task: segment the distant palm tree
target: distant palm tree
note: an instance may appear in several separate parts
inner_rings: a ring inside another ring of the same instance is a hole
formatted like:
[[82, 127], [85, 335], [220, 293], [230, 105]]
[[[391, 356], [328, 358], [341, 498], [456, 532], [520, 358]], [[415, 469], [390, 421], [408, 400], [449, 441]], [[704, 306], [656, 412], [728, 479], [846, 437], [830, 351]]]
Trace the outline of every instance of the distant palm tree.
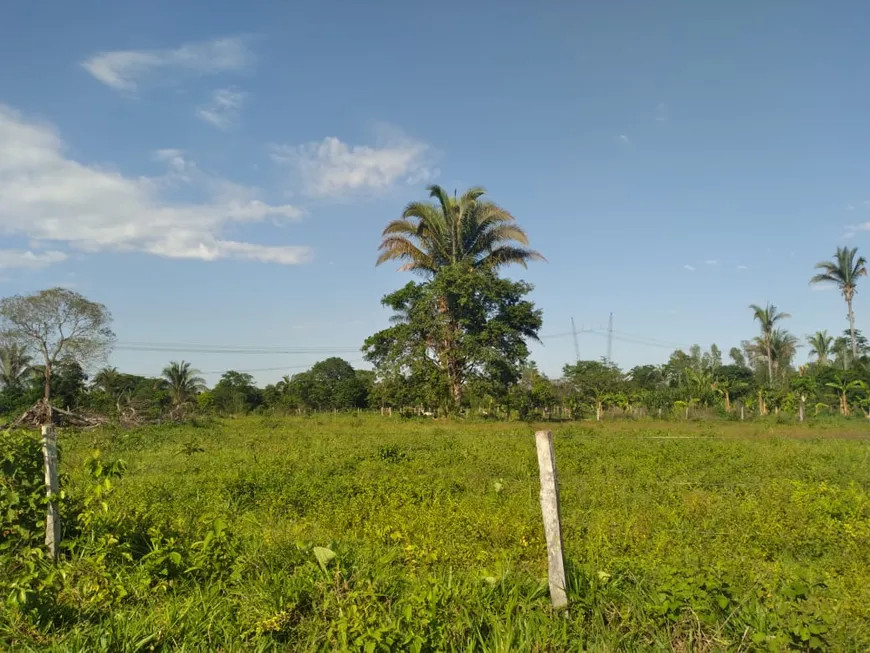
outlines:
[[33, 369], [31, 364], [33, 359], [24, 348], [16, 344], [10, 344], [0, 347], [0, 384], [5, 388], [17, 387], [26, 379]]
[[166, 382], [174, 405], [178, 406], [189, 401], [205, 388], [204, 380], [199, 376], [199, 371], [192, 368], [190, 363], [185, 361], [177, 362], [172, 361], [163, 371], [162, 375]]
[[117, 391], [121, 379], [121, 375], [116, 367], [105, 367], [98, 372], [93, 378], [92, 383], [93, 387], [101, 390], [110, 396]]
[[778, 374], [790, 365], [799, 344], [798, 338], [784, 329], [774, 329], [771, 335], [770, 346], [774, 368]]
[[853, 299], [856, 292], [857, 278], [867, 275], [866, 260], [863, 256], [856, 259], [857, 248], [851, 248], [841, 247], [836, 250], [834, 261], [824, 261], [819, 263], [814, 267], [823, 271], [811, 278], [810, 284], [827, 283], [837, 285], [847, 304], [850, 330], [852, 354], [853, 358], [858, 358], [857, 345], [855, 335], [855, 325], [853, 307]]
[[807, 337], [807, 341], [811, 348], [809, 352], [811, 356], [815, 356], [819, 365], [827, 365], [830, 361], [830, 357], [834, 352], [834, 337], [828, 335], [827, 330], [819, 331], [812, 335]]
[[759, 322], [761, 329], [761, 335], [759, 339], [759, 343], [764, 351], [769, 373], [768, 377], [770, 382], [773, 383], [773, 334], [777, 323], [782, 320], [791, 317], [790, 314], [779, 312], [775, 306], [771, 304], [767, 304], [764, 308], [754, 304], [749, 307], [753, 312], [753, 317]]
[[428, 188], [431, 198], [437, 199], [437, 203], [427, 202], [413, 202], [407, 205], [400, 219], [390, 222], [384, 230], [377, 265], [392, 260], [406, 261], [399, 270], [416, 272], [429, 276], [434, 275], [440, 268], [459, 263], [467, 263], [476, 268], [491, 269], [514, 263], [525, 266], [530, 260], [544, 260], [539, 253], [528, 248], [528, 237], [509, 212], [492, 202], [480, 200], [486, 191], [481, 187], [470, 188], [461, 197], [451, 196], [440, 186], [434, 185]]

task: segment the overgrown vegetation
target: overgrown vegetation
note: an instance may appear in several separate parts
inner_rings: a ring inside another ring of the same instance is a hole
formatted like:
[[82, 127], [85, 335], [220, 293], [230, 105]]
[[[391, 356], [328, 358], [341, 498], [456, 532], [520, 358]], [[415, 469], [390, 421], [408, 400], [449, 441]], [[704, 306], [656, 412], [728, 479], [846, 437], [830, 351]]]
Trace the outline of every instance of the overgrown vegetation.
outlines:
[[[0, 411], [18, 424], [58, 421], [101, 428], [63, 433], [60, 508], [64, 547], [56, 563], [43, 550], [46, 502], [39, 440], [23, 430], [0, 431], [0, 646], [21, 651], [330, 650], [392, 651], [739, 650], [870, 650], [870, 465], [870, 425], [847, 417], [870, 415], [870, 347], [855, 323], [853, 300], [866, 263], [855, 249], [841, 248], [810, 282], [836, 285], [847, 303], [849, 328], [838, 338], [821, 331], [809, 337], [811, 363], [793, 364], [801, 340], [784, 328], [789, 315], [770, 304], [749, 306], [760, 335], [731, 349], [726, 364], [717, 345], [676, 350], [665, 365], [643, 365], [624, 372], [610, 360], [569, 362], [558, 380], [548, 379], [529, 359], [528, 341], [538, 339], [544, 316], [528, 297], [533, 286], [498, 276], [502, 267], [541, 259], [511, 214], [473, 187], [459, 197], [433, 185], [430, 203], [413, 202], [384, 230], [378, 263], [397, 259], [422, 278], [382, 298], [394, 314], [390, 326], [367, 339], [362, 349], [374, 370], [358, 370], [333, 357], [261, 389], [250, 374], [229, 370], [210, 390], [189, 361], [170, 361], [158, 379], [132, 375], [107, 366], [88, 378], [115, 341], [108, 308], [60, 287], [0, 300]], [[569, 615], [554, 615], [549, 608], [531, 422], [556, 423], [571, 608]], [[382, 414], [480, 417], [481, 421], [420, 421], [363, 414], [379, 407]]]
[[571, 603], [568, 619], [551, 614], [546, 586], [546, 554], [538, 503], [538, 480], [531, 425], [440, 422], [343, 416], [250, 418], [126, 430], [115, 428], [61, 433], [65, 543], [58, 566], [48, 565], [41, 552], [40, 453], [33, 435], [2, 434], [0, 573], [0, 647], [18, 651], [325, 650], [390, 651], [507, 650], [867, 650], [870, 645], [870, 475], [867, 425], [856, 422], [804, 425], [629, 422], [557, 426], [555, 433]]

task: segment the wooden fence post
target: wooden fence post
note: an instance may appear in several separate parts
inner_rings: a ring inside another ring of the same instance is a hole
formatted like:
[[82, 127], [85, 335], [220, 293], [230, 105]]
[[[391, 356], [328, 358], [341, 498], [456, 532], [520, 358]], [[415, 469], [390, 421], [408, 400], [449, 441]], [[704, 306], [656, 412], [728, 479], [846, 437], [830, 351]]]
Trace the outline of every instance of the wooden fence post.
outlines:
[[548, 578], [552, 605], [556, 609], [567, 609], [566, 581], [561, 530], [558, 482], [553, 445], [552, 431], [538, 431], [535, 436], [541, 486], [540, 499], [547, 546], [548, 562]]
[[47, 510], [45, 544], [53, 561], [57, 561], [61, 532], [61, 526], [57, 502], [55, 497], [59, 492], [57, 444], [56, 431], [54, 425], [44, 425], [42, 429], [42, 446], [44, 465], [46, 493], [49, 500]]

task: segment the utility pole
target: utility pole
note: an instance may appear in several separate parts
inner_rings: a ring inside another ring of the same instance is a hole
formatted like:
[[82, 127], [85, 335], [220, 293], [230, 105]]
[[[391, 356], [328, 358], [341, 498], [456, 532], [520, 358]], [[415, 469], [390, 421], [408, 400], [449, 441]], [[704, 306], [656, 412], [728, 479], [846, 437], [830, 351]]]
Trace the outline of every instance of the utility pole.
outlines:
[[612, 311], [609, 315], [608, 329], [607, 344], [607, 359], [608, 363], [612, 363], [612, 352], [613, 330], [613, 315]]
[[575, 322], [573, 317], [571, 317], [571, 323], [572, 329], [573, 341], [575, 352], [575, 363], [579, 361], [580, 356], [578, 340], [576, 327]]

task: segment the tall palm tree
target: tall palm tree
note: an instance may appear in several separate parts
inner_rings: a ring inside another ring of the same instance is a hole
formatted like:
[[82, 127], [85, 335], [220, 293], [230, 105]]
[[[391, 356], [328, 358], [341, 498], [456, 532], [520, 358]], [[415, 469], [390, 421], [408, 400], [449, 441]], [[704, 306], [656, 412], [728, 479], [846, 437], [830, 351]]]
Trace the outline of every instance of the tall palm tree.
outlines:
[[775, 305], [768, 304], [763, 308], [754, 304], [749, 307], [753, 312], [753, 318], [759, 322], [761, 329], [760, 345], [763, 347], [767, 361], [769, 382], [773, 383], [773, 353], [772, 349], [773, 341], [773, 333], [778, 322], [784, 319], [791, 317], [790, 314], [779, 312]]
[[[383, 231], [377, 264], [392, 260], [403, 261], [400, 271], [412, 271], [431, 278], [444, 268], [459, 264], [478, 270], [493, 270], [509, 264], [527, 265], [531, 260], [544, 260], [540, 253], [528, 248], [528, 236], [508, 211], [492, 202], [481, 199], [486, 191], [481, 187], [471, 187], [461, 196], [450, 196], [441, 186], [433, 185], [428, 188], [430, 197], [436, 202], [413, 202], [407, 205], [400, 219], [391, 221]], [[436, 309], [444, 319], [446, 328], [438, 348], [441, 369], [447, 376], [453, 399], [457, 409], [461, 408], [463, 381], [457, 343], [461, 326], [451, 313], [447, 297], [441, 296]]]
[[199, 371], [192, 368], [190, 363], [185, 361], [177, 362], [172, 361], [163, 371], [162, 375], [168, 386], [173, 403], [177, 406], [188, 402], [198, 393], [205, 389], [204, 380], [198, 375]]
[[856, 292], [856, 286], [858, 278], [867, 275], [866, 260], [863, 256], [856, 259], [857, 248], [838, 247], [833, 261], [825, 261], [818, 263], [815, 268], [823, 271], [811, 278], [810, 284], [827, 283], [836, 285], [842, 294], [847, 304], [850, 330], [852, 354], [853, 358], [858, 358], [857, 345], [855, 335], [855, 325], [853, 307], [853, 299]]
[[26, 349], [17, 344], [10, 344], [0, 347], [0, 386], [6, 388], [17, 387], [23, 382], [32, 370], [32, 357], [28, 355]]
[[458, 263], [467, 263], [476, 268], [493, 269], [510, 264], [526, 265], [530, 260], [544, 260], [539, 253], [528, 248], [529, 241], [525, 231], [518, 226], [513, 216], [495, 203], [481, 199], [486, 191], [481, 187], [471, 187], [461, 197], [451, 196], [439, 185], [428, 187], [430, 197], [438, 202], [413, 202], [407, 205], [400, 219], [391, 221], [383, 231], [377, 264], [392, 260], [404, 261], [400, 271], [412, 271], [428, 276], [434, 275], [443, 267]]
[[826, 330], [821, 330], [812, 335], [807, 337], [807, 341], [811, 348], [809, 354], [817, 358], [817, 362], [820, 366], [827, 365], [830, 361], [830, 357], [834, 352], [833, 346], [834, 346], [834, 336], [829, 336]]

